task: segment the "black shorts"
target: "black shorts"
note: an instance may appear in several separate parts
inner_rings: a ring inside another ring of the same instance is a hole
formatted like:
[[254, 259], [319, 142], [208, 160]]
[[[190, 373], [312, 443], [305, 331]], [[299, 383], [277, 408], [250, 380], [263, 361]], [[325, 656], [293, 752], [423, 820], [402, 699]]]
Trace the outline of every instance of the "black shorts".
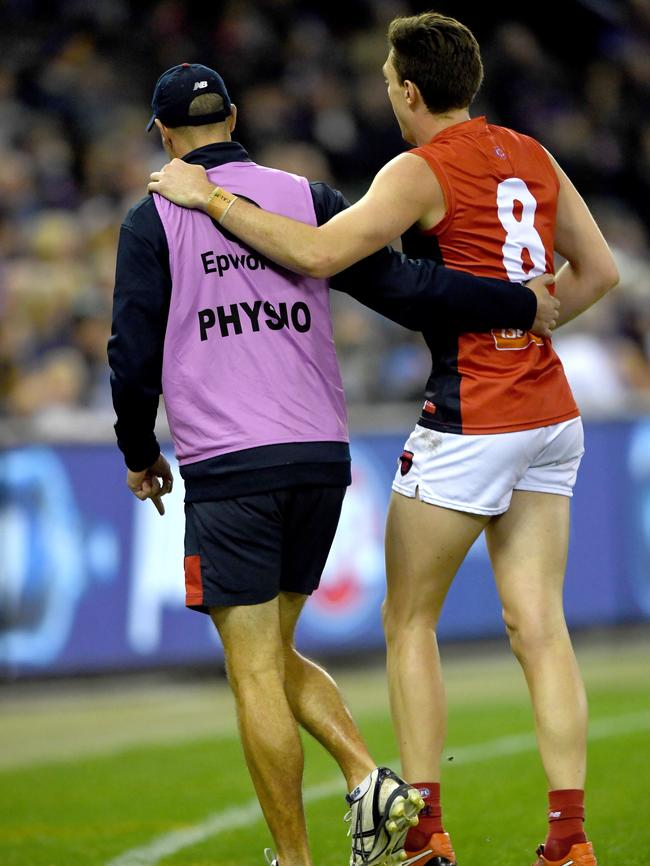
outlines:
[[259, 604], [274, 599], [281, 590], [310, 595], [318, 586], [337, 527], [346, 487], [298, 487], [216, 501], [185, 503], [185, 558], [186, 606], [208, 614], [210, 607]]

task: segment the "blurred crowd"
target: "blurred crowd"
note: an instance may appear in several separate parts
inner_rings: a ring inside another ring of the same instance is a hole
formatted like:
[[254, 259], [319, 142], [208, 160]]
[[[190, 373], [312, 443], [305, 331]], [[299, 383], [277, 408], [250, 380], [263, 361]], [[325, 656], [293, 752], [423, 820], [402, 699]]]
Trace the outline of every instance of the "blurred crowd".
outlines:
[[[424, 10], [431, 5], [393, 0], [349, 0], [341, 16], [338, 4], [261, 0], [236, 0], [215, 4], [162, 0], [132, 3], [121, 0], [4, 0], [0, 48], [0, 422], [27, 421], [39, 432], [70, 431], [71, 417], [113, 423], [106, 357], [118, 230], [127, 209], [144, 194], [149, 173], [166, 161], [156, 132], [145, 133], [153, 84], [164, 69], [184, 60], [211, 64], [223, 74], [240, 115], [235, 135], [256, 161], [330, 182], [354, 201], [383, 163], [404, 148], [386, 96], [381, 67], [386, 55], [386, 28], [392, 17]], [[650, 115], [650, 0], [566, 0], [560, 20], [541, 7], [531, 11], [502, 2], [487, 15], [470, 2], [438, 3], [434, 8], [464, 20], [480, 38], [487, 76], [473, 113], [536, 136], [553, 152], [589, 203], [616, 256], [622, 277], [619, 289], [585, 316], [558, 332], [556, 344], [584, 409], [616, 412], [650, 402]], [[357, 404], [419, 399], [429, 371], [428, 353], [421, 338], [384, 321], [345, 296], [333, 296], [335, 331], [349, 401]]]

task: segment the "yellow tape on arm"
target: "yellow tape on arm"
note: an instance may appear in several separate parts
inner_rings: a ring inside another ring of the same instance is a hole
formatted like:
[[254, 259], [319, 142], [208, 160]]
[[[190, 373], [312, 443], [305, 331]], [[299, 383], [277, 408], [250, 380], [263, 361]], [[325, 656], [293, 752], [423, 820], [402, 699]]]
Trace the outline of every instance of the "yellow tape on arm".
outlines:
[[238, 198], [217, 185], [210, 194], [207, 200], [205, 208], [205, 212], [222, 224], [230, 208]]

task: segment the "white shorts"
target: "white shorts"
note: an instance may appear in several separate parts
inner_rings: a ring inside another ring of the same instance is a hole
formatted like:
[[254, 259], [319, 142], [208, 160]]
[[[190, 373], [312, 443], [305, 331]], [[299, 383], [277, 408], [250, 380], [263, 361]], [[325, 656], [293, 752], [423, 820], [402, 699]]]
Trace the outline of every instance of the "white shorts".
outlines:
[[496, 434], [470, 435], [440, 432], [417, 425], [405, 445], [392, 487], [397, 492], [411, 498], [417, 494], [422, 501], [455, 510], [484, 515], [497, 515], [508, 510], [513, 490], [519, 490], [557, 494], [571, 497], [584, 447], [583, 427], [580, 417], [558, 424], [521, 431]]

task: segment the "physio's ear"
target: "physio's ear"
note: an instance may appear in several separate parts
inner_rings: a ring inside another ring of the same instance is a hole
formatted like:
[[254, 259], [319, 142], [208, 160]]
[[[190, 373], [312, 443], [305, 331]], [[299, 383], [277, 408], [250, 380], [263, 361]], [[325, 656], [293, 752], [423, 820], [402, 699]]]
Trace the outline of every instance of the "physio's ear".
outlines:
[[236, 126], [237, 118], [237, 108], [235, 104], [231, 104], [231, 113], [227, 119], [229, 132], [232, 134]]
[[157, 117], [154, 122], [160, 134], [163, 145], [170, 139], [167, 132], [167, 128]]

